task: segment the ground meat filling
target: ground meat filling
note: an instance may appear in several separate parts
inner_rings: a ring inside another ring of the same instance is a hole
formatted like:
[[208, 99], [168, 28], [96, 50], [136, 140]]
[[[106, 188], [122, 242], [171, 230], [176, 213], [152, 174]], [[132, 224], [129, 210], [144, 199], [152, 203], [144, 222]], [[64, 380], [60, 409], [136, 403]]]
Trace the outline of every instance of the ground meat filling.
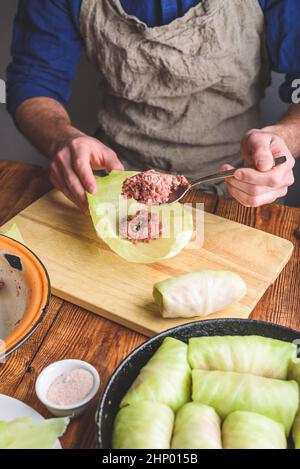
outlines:
[[134, 244], [141, 242], [147, 243], [160, 237], [162, 233], [162, 226], [158, 213], [150, 213], [146, 210], [142, 210], [131, 216], [122, 220], [120, 224], [120, 235], [124, 238], [128, 239]]
[[150, 170], [138, 174], [125, 180], [122, 189], [122, 195], [128, 199], [134, 199], [137, 201], [146, 205], [158, 205], [167, 203], [171, 192], [182, 186], [189, 187], [189, 184], [186, 178], [182, 176], [171, 175], [158, 172], [154, 170]]

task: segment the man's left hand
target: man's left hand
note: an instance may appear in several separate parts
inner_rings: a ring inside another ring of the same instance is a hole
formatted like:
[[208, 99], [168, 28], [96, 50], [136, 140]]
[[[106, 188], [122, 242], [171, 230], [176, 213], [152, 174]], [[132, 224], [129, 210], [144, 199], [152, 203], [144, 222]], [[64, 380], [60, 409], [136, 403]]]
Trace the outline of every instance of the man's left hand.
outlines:
[[[257, 169], [244, 168], [238, 169], [233, 177], [226, 180], [229, 193], [239, 202], [243, 205], [249, 207], [256, 207], [276, 201], [277, 199], [286, 195], [289, 187], [294, 183], [293, 169], [295, 161], [284, 140], [277, 135], [268, 131], [260, 130], [252, 130], [244, 136], [241, 145], [241, 152], [245, 162], [245, 166], [253, 166]], [[274, 157], [286, 156], [287, 162], [274, 168]], [[222, 166], [221, 170], [223, 171], [234, 168], [227, 164]]]

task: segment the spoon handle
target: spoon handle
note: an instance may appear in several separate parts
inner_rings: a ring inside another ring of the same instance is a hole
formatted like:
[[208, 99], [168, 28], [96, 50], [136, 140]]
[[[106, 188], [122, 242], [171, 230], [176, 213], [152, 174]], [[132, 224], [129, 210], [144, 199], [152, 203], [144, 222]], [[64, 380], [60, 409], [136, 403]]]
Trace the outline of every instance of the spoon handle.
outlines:
[[[223, 180], [229, 177], [232, 177], [237, 170], [238, 169], [231, 169], [233, 170], [229, 170], [221, 172], [220, 172], [207, 176], [201, 178], [192, 182], [190, 187], [193, 187], [199, 184], [216, 180]], [[273, 159], [275, 160], [274, 161], [274, 166], [278, 166], [285, 163], [288, 159], [284, 156]], [[255, 168], [254, 166], [248, 166], [248, 168], [256, 169]]]

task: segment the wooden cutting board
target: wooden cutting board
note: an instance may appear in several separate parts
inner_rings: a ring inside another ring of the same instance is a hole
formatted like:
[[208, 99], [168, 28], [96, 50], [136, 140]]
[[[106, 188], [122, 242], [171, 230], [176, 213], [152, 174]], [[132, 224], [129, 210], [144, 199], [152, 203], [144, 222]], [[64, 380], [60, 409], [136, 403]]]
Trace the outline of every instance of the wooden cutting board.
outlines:
[[[288, 261], [293, 251], [293, 244], [286, 240], [208, 213], [204, 215], [205, 242], [201, 249], [185, 249], [177, 257], [155, 264], [146, 265], [129, 263], [115, 254], [97, 237], [90, 218], [83, 215], [60, 193], [53, 191], [36, 202], [0, 229], [7, 229], [15, 222], [20, 229], [26, 245], [38, 255], [49, 272], [53, 294], [77, 305], [149, 336], [180, 324], [188, 322], [188, 320], [167, 320], [160, 317], [152, 298], [153, 284], [168, 277], [202, 269], [231, 270], [241, 275], [248, 287], [248, 293], [242, 300], [223, 311], [210, 316], [210, 318], [247, 318], [266, 290], [275, 280]], [[191, 321], [200, 319], [195, 317]]]

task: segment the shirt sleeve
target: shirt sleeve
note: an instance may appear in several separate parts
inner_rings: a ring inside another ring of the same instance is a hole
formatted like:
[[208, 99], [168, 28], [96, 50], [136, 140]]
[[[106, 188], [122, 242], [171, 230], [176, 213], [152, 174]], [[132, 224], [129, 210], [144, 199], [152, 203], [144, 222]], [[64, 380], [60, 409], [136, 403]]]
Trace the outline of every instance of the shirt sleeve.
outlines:
[[280, 96], [283, 101], [288, 103], [292, 102], [292, 93], [295, 91], [294, 80], [300, 78], [300, 15], [299, 0], [260, 0], [261, 5], [264, 10], [266, 27], [267, 43], [272, 70], [276, 72], [286, 74], [286, 80], [280, 88]]
[[[67, 0], [20, 0], [14, 24], [11, 53], [12, 61], [7, 69], [7, 108], [14, 118], [17, 107], [25, 100], [34, 97], [50, 97], [62, 103], [67, 101], [71, 93], [71, 82], [75, 79], [77, 67], [83, 47], [79, 29], [79, 21], [80, 1], [72, 0], [72, 4]], [[77, 10], [78, 18], [74, 16]]]

